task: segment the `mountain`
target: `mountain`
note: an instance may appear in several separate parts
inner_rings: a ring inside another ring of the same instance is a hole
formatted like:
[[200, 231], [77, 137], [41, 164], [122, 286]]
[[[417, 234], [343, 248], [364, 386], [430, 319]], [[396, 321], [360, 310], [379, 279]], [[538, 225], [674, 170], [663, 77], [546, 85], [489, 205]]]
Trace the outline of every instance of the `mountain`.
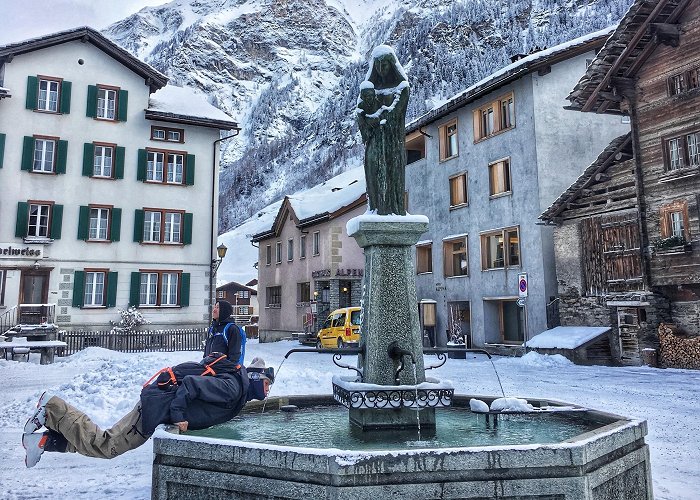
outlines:
[[243, 128], [239, 136], [223, 142], [220, 193], [220, 232], [225, 232], [284, 195], [319, 183], [361, 162], [362, 146], [353, 113], [360, 83], [365, 77], [369, 51], [381, 42], [393, 46], [408, 74], [412, 92], [407, 115], [408, 121], [419, 116], [475, 82], [510, 63], [510, 57], [558, 44], [619, 22], [632, 0], [201, 0], [176, 0], [158, 7], [148, 7], [106, 28], [105, 35], [169, 76], [172, 84], [194, 86], [207, 95], [210, 102], [233, 116]]

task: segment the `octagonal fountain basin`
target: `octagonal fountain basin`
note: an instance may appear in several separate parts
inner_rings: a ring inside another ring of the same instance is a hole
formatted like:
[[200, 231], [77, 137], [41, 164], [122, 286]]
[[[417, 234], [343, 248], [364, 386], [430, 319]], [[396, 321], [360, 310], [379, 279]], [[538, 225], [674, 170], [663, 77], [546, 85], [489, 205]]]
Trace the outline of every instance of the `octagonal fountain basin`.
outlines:
[[[361, 432], [349, 422], [347, 410], [335, 402], [332, 396], [295, 396], [270, 398], [265, 405], [248, 403], [244, 412], [233, 421], [205, 430], [179, 435], [162, 427], [154, 433], [153, 499], [213, 498], [218, 499], [377, 499], [384, 498], [429, 499], [595, 500], [652, 499], [649, 452], [644, 440], [647, 422], [549, 400], [527, 400], [533, 407], [550, 409], [526, 414], [490, 415], [472, 413], [469, 408], [470, 396], [454, 395], [451, 408], [437, 408], [435, 429], [422, 431], [387, 431]], [[474, 396], [488, 404], [496, 398]]]

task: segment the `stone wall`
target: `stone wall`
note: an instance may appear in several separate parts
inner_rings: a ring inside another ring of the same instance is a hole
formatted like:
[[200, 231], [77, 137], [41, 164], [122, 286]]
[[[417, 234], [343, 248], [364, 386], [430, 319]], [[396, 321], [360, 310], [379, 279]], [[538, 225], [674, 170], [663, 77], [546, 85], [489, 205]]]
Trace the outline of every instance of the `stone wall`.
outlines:
[[696, 335], [700, 334], [700, 301], [676, 301], [671, 303], [671, 316], [670, 321], [684, 331], [691, 335]]

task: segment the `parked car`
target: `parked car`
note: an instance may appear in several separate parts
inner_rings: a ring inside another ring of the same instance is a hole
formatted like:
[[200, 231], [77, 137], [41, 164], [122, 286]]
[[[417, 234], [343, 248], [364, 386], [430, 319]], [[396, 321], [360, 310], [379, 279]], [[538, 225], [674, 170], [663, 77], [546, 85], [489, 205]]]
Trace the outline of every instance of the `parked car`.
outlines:
[[358, 345], [360, 338], [360, 307], [348, 307], [335, 310], [331, 313], [323, 324], [317, 335], [317, 340], [316, 344], [317, 348], [341, 348], [347, 345]]

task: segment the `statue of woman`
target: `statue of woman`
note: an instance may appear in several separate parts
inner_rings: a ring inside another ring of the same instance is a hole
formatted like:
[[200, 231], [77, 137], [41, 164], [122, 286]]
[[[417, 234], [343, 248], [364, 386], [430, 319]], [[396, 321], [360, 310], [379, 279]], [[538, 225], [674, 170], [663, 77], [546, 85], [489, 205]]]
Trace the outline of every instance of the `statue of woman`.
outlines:
[[409, 87], [406, 75], [392, 48], [385, 45], [378, 45], [373, 51], [371, 56], [372, 62], [366, 78], [361, 84], [356, 110], [358, 123], [365, 149], [364, 163], [369, 209], [380, 215], [396, 214], [405, 215], [404, 199], [406, 154], [405, 147], [405, 117], [409, 95]]

